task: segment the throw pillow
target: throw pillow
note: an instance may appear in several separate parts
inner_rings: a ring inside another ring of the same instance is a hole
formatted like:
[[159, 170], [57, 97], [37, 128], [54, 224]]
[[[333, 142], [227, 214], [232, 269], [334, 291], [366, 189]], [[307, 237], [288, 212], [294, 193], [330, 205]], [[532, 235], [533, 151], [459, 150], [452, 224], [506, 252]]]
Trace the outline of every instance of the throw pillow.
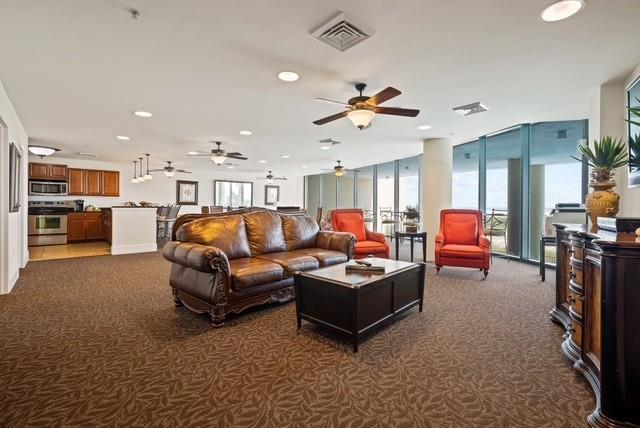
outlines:
[[472, 222], [446, 222], [446, 244], [469, 245], [478, 245], [477, 227], [476, 222], [470, 221]]

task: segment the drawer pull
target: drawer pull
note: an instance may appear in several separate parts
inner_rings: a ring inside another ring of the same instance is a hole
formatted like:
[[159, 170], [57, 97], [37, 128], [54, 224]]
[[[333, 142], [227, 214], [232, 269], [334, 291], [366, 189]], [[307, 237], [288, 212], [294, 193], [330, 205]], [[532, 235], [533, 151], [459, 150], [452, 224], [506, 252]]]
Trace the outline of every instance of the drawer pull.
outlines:
[[568, 275], [568, 279], [571, 280], [575, 279], [576, 275], [575, 273], [571, 272], [569, 272]]
[[576, 301], [575, 297], [571, 295], [571, 296], [568, 297], [567, 302], [571, 305], [573, 305]]

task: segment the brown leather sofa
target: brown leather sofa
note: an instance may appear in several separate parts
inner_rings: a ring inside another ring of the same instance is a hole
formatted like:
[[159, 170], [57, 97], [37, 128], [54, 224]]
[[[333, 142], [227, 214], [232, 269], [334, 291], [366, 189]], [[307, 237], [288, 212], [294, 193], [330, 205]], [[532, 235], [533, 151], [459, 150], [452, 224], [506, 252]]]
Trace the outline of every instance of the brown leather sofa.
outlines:
[[355, 238], [351, 233], [320, 231], [315, 220], [302, 213], [279, 213], [275, 211], [257, 208], [252, 208], [219, 214], [192, 214], [179, 217], [172, 230], [172, 240], [163, 247], [163, 257], [172, 262], [170, 280], [176, 306], [183, 305], [196, 312], [210, 314], [214, 327], [223, 326], [227, 313], [238, 313], [251, 306], [273, 302], [285, 302], [294, 298], [293, 276], [296, 271], [305, 271], [344, 262], [352, 258], [354, 254]]

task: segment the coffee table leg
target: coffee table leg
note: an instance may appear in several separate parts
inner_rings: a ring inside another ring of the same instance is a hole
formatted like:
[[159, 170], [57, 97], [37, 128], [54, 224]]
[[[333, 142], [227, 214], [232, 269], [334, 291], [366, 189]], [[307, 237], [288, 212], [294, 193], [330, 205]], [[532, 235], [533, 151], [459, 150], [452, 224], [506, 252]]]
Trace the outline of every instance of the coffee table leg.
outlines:
[[427, 244], [426, 239], [426, 233], [425, 233], [422, 239], [422, 244], [423, 258], [423, 262], [426, 262], [426, 248]]
[[396, 260], [399, 260], [399, 240], [397, 232], [396, 233], [396, 241], [395, 245], [396, 255]]
[[354, 335], [353, 342], [353, 352], [356, 353], [358, 352], [359, 344], [359, 340], [358, 335]]

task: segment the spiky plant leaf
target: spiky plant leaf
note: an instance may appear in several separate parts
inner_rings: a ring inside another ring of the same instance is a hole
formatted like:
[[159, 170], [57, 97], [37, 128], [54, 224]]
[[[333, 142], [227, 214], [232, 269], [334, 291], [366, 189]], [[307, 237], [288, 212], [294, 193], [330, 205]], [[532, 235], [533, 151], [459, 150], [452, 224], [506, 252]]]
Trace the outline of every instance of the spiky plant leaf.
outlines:
[[592, 170], [591, 174], [592, 178], [595, 182], [608, 182], [614, 177], [614, 169], [627, 165], [628, 161], [626, 144], [620, 139], [616, 139], [608, 136], [603, 138], [599, 141], [595, 140], [592, 150], [587, 144], [578, 146], [579, 150], [583, 156], [583, 158], [572, 156], [575, 159], [590, 166]]
[[629, 137], [629, 164], [632, 169], [640, 170], [640, 134], [638, 134], [634, 137]]

